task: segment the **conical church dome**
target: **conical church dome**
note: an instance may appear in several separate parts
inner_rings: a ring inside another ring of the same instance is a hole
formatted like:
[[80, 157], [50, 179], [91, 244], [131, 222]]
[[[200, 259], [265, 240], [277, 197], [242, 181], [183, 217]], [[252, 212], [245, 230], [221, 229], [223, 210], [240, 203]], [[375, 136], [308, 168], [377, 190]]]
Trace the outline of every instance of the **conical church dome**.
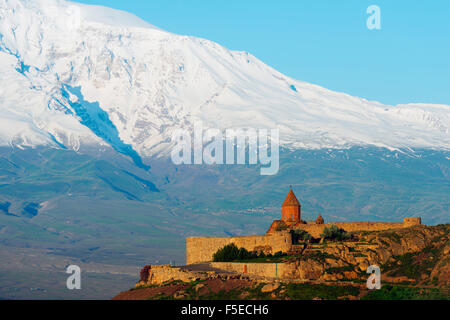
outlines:
[[294, 193], [292, 189], [291, 188], [287, 196], [282, 205], [282, 207], [289, 206], [300, 206], [300, 204]]

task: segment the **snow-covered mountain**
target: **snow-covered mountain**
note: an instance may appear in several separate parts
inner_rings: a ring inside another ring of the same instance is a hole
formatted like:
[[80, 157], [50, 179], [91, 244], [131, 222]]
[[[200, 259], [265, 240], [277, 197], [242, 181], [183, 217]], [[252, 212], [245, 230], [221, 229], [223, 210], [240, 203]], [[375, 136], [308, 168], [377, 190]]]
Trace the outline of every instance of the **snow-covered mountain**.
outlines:
[[[166, 32], [124, 12], [59, 0], [0, 0], [0, 275], [0, 297], [11, 299], [56, 299], [75, 297], [53, 280], [56, 274], [63, 274], [66, 263], [83, 263], [87, 277], [94, 275], [77, 298], [98, 299], [117, 293], [122, 277], [117, 267], [185, 261], [183, 245], [187, 236], [234, 236], [264, 233], [272, 221], [280, 217], [280, 206], [291, 183], [302, 204], [302, 218], [313, 221], [320, 212], [327, 221], [402, 221], [403, 217], [420, 216], [426, 224], [448, 223], [449, 213], [450, 106], [419, 104], [391, 106], [335, 92], [285, 76], [248, 53], [231, 51], [211, 41]], [[207, 127], [224, 129], [240, 127], [280, 128], [281, 144], [292, 149], [280, 151], [280, 169], [277, 175], [261, 177], [259, 166], [176, 166], [164, 156], [171, 150], [170, 139], [176, 128], [190, 129], [198, 119]], [[112, 263], [116, 271], [103, 275], [97, 272]], [[407, 153], [394, 150], [404, 148], [422, 149]], [[131, 287], [135, 281], [134, 275], [122, 290]], [[134, 163], [109, 147], [132, 158]], [[29, 290], [30, 282], [38, 290]]]
[[59, 0], [0, 0], [0, 145], [28, 146], [47, 145], [78, 150], [84, 146], [110, 145], [122, 153], [149, 156], [163, 154], [169, 150], [172, 131], [177, 128], [191, 128], [194, 121], [202, 120], [205, 126], [222, 129], [235, 127], [280, 128], [280, 138], [283, 145], [296, 148], [345, 148], [356, 145], [371, 145], [389, 148], [419, 148], [450, 149], [450, 105], [410, 104], [391, 106], [335, 92], [285, 76], [246, 52], [231, 51], [213, 42], [198, 38], [173, 34], [153, 26], [128, 13], [102, 7], [85, 5]]

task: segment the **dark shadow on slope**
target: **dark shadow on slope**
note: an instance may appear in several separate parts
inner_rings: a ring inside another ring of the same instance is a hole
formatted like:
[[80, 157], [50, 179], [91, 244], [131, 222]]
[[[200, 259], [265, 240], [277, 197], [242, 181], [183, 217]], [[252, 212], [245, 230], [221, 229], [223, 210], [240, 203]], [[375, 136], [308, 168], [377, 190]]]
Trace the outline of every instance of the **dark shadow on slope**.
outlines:
[[[67, 99], [68, 102], [76, 114], [81, 119], [80, 123], [89, 128], [96, 135], [108, 143], [117, 151], [130, 157], [138, 167], [149, 170], [150, 166], [145, 165], [137, 152], [133, 149], [131, 145], [125, 143], [120, 139], [118, 130], [109, 118], [108, 113], [101, 109], [98, 102], [90, 102], [85, 100], [81, 92], [81, 87], [73, 87], [64, 84], [61, 90], [63, 97]], [[75, 95], [78, 99], [77, 103], [70, 101], [70, 94]]]
[[67, 149], [67, 147], [58, 141], [54, 135], [49, 133], [50, 136], [54, 143], [55, 142], [60, 148], [64, 149]]
[[16, 217], [18, 216], [14, 214], [10, 212], [9, 211], [9, 207], [10, 209], [11, 203], [9, 202], [0, 202], [0, 212], [2, 212], [6, 215], [8, 216], [12, 216]]
[[30, 203], [26, 203], [24, 209], [23, 207], [22, 214], [23, 216], [31, 219], [38, 215], [40, 207], [41, 207], [39, 203], [29, 202]]
[[160, 191], [156, 186], [155, 184], [148, 180], [143, 179], [129, 172], [124, 170], [123, 172], [128, 175], [132, 177], [136, 180], [141, 183], [147, 187], [149, 191], [156, 192], [160, 192]]
[[122, 193], [127, 199], [132, 200], [142, 201], [142, 196], [145, 196], [149, 192], [160, 192], [151, 181], [141, 178], [125, 170], [120, 170], [106, 161], [97, 161], [95, 164], [95, 170], [96, 176], [109, 186], [114, 191]]
[[142, 200], [131, 193], [125, 190], [118, 187], [112, 182], [108, 179], [104, 177], [100, 177], [99, 175], [99, 178], [107, 184], [111, 189], [115, 191], [123, 194], [129, 200], [131, 200], [142, 201]]

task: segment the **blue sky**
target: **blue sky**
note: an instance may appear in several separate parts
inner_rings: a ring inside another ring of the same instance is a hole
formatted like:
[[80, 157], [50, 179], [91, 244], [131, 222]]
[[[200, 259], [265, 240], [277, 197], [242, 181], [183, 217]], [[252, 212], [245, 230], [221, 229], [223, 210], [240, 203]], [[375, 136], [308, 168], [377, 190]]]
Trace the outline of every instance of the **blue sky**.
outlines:
[[[208, 0], [126, 0], [79, 0], [83, 3], [103, 5], [130, 12], [158, 27], [174, 33], [202, 37], [216, 42], [230, 49], [250, 52], [267, 64], [293, 78], [317, 84], [333, 90], [389, 104], [420, 102], [450, 104], [450, 1], [444, 0], [415, 1], [401, 0], [368, 0], [317, 0], [313, 1], [289, 0], [270, 1], [264, 0], [230, 0], [224, 1]], [[369, 16], [366, 12], [367, 7], [374, 4], [381, 8], [381, 30], [367, 30], [366, 21]]]

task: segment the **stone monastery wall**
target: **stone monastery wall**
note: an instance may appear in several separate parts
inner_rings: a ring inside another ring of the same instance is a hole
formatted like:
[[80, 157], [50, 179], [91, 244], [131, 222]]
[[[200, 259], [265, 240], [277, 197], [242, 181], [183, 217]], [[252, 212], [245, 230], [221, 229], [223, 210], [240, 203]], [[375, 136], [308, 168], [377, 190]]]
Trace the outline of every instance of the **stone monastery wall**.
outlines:
[[298, 228], [302, 229], [309, 233], [312, 237], [316, 238], [320, 238], [324, 228], [329, 226], [334, 225], [348, 232], [361, 231], [381, 231], [400, 228], [409, 227], [421, 224], [421, 218], [404, 218], [404, 222], [353, 222], [331, 223], [319, 225], [311, 224], [299, 225]]
[[324, 228], [332, 225], [336, 225], [337, 227], [342, 229], [348, 232], [361, 231], [380, 231], [399, 228], [401, 228], [405, 225], [402, 223], [395, 223], [373, 222], [354, 222], [350, 223], [331, 223], [319, 225], [299, 225], [298, 228], [304, 230], [310, 234], [313, 238], [319, 238], [322, 233]]
[[[249, 251], [262, 251], [273, 254], [279, 251], [286, 252], [292, 250], [292, 239], [289, 231], [282, 231], [263, 235], [236, 237], [191, 237], [186, 239], [186, 252], [187, 264], [193, 264], [212, 261], [212, 256], [219, 249], [228, 244], [234, 243], [237, 247], [246, 249]], [[421, 218], [405, 218], [403, 222], [359, 222], [341, 223], [315, 224], [302, 224], [297, 227], [306, 231], [315, 238], [319, 238], [324, 228], [334, 225], [348, 232], [361, 231], [380, 231], [399, 228], [408, 227], [421, 224]]]
[[[219, 249], [229, 244], [234, 243], [237, 247], [246, 249], [249, 251], [262, 251], [267, 254], [273, 254], [280, 251], [285, 253], [291, 251], [293, 247], [290, 230], [298, 228], [305, 230], [314, 238], [320, 238], [324, 228], [333, 225], [348, 232], [361, 231], [380, 231], [408, 227], [421, 224], [421, 218], [414, 217], [410, 218], [404, 218], [404, 222], [365, 222], [333, 223], [323, 224], [324, 220], [321, 215], [316, 219], [314, 224], [302, 224], [301, 215], [301, 206], [292, 189], [292, 187], [282, 205], [282, 220], [275, 220], [265, 235], [261, 235], [237, 237], [191, 237], [186, 239], [186, 256], [187, 264], [193, 264], [212, 261], [213, 255]], [[271, 269], [270, 271], [265, 270], [263, 273], [273, 273]], [[260, 269], [254, 272], [259, 273]]]
[[292, 278], [293, 274], [293, 271], [295, 271], [295, 265], [288, 263], [244, 263], [222, 262], [211, 262], [212, 267], [219, 269], [233, 272], [242, 273], [254, 276], [268, 278]]
[[289, 232], [285, 231], [286, 232], [278, 232], [268, 235], [261, 235], [237, 237], [191, 237], [186, 239], [187, 264], [193, 264], [203, 262], [208, 262], [212, 261], [212, 257], [215, 252], [226, 245], [233, 243], [238, 247], [247, 249], [249, 251], [263, 251], [266, 253], [275, 253], [279, 251], [285, 252], [290, 250], [292, 243], [292, 239]]

